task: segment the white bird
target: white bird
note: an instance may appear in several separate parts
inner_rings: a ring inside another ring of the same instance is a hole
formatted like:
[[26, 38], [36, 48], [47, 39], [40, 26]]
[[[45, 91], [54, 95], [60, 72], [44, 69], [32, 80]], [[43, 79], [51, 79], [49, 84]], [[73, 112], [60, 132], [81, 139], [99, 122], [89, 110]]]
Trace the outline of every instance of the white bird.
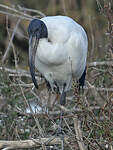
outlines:
[[30, 23], [28, 28], [29, 38], [29, 63], [32, 79], [36, 88], [38, 88], [38, 86], [35, 77], [35, 67], [37, 68], [40, 73], [43, 75], [50, 85], [51, 89], [53, 90], [57, 89], [61, 95], [60, 102], [61, 105], [65, 104], [65, 102], [66, 92], [70, 90], [72, 83], [73, 78], [74, 78], [78, 81], [80, 86], [84, 86], [84, 83], [86, 71], [86, 61], [87, 57], [88, 41], [86, 33], [82, 26], [69, 17], [65, 16], [49, 16], [39, 19], [33, 19]]

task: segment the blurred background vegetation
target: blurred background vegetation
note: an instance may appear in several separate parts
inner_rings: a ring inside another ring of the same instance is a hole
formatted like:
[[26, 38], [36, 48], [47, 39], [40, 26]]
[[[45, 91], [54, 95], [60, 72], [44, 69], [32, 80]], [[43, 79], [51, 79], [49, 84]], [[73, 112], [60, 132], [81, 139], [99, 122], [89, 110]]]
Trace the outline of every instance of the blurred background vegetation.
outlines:
[[[0, 72], [0, 134], [0, 139], [9, 140], [17, 140], [22, 139], [35, 138], [39, 136], [36, 124], [34, 119], [26, 115], [25, 108], [27, 108], [29, 104], [26, 102], [32, 100], [36, 101], [36, 94], [42, 98], [45, 95], [41, 93], [41, 89], [44, 93], [44, 85], [40, 86], [40, 91], [30, 92], [33, 85], [29, 74], [28, 59], [28, 39], [27, 28], [30, 20], [33, 16], [40, 18], [45, 14], [46, 16], [59, 15], [65, 15], [69, 16], [75, 20], [84, 27], [88, 35], [89, 44], [88, 53], [88, 64], [92, 62], [103, 62], [104, 65], [92, 66], [88, 65], [87, 71], [86, 84], [87, 88], [90, 88], [85, 93], [78, 101], [76, 97], [71, 97], [71, 103], [69, 100], [67, 103], [67, 108], [76, 107], [82, 109], [81, 113], [78, 113], [82, 125], [82, 129], [85, 143], [89, 149], [105, 149], [106, 144], [108, 144], [108, 149], [111, 150], [113, 149], [113, 127], [112, 129], [113, 123], [113, 67], [113, 25], [113, 0], [30, 0], [32, 1], [24, 0], [0, 0]], [[10, 49], [7, 54], [6, 54], [11, 38], [13, 32], [18, 21], [18, 17], [11, 16], [13, 15], [20, 14], [8, 9], [3, 7], [3, 5], [8, 6], [12, 8], [27, 14], [31, 16], [20, 21], [13, 39], [13, 44], [11, 44]], [[46, 135], [51, 135], [52, 124], [48, 117], [41, 116], [39, 119], [41, 125]], [[73, 123], [70, 117], [64, 117], [68, 120], [66, 120], [73, 132], [73, 128], [72, 127]], [[41, 12], [37, 13], [32, 11], [21, 10], [21, 8], [33, 9]], [[65, 123], [64, 125], [65, 131], [70, 136], [71, 136], [67, 128]], [[71, 141], [72, 147], [76, 147], [74, 139]], [[54, 122], [56, 122], [56, 116], [51, 116]], [[98, 109], [90, 109], [90, 107], [98, 107]], [[41, 82], [39, 77], [37, 76], [39, 83]], [[21, 72], [16, 73], [17, 69]], [[12, 15], [6, 14], [8, 12]], [[17, 109], [21, 109], [21, 112]], [[29, 131], [25, 129], [29, 129], [30, 133]], [[19, 77], [19, 73], [21, 74]]]

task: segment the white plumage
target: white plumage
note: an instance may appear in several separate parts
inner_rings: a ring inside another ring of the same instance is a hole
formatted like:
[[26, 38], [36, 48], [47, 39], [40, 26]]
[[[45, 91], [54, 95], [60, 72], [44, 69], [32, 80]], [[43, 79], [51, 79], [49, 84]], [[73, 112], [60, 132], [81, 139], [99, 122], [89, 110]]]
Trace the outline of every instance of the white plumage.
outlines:
[[66, 83], [66, 86], [64, 90], [67, 91], [71, 88], [72, 78], [73, 77], [77, 80], [79, 80], [83, 73], [85, 69], [86, 65], [87, 51], [88, 47], [88, 43], [87, 36], [82, 26], [77, 23], [72, 19], [68, 17], [64, 16], [51, 16], [49, 17], [45, 17], [41, 19], [45, 24], [47, 28], [48, 32], [48, 38], [43, 38], [39, 39], [38, 47], [37, 48], [35, 58], [35, 65], [38, 70], [46, 79], [50, 84], [52, 89], [54, 89], [55, 83], [54, 85], [54, 81], [56, 82], [58, 86], [61, 93], [62, 93], [64, 83]]

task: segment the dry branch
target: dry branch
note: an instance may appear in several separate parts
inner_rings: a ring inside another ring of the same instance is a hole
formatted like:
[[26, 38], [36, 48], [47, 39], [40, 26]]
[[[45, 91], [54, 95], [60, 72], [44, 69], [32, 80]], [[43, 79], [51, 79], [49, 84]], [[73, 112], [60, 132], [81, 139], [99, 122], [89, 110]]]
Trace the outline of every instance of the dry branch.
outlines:
[[25, 8], [20, 6], [18, 6], [19, 10], [22, 11], [33, 12], [39, 14], [43, 17], [47, 16], [45, 14], [38, 10]]
[[113, 66], [113, 61], [103, 61], [99, 62], [94, 62], [88, 63], [88, 67], [92, 67], [101, 66]]
[[[70, 116], [72, 116], [71, 113], [76, 114], [78, 113], [82, 113], [83, 111], [83, 110], [78, 108], [74, 109], [76, 108], [67, 109], [66, 107], [59, 105], [59, 107], [63, 112], [65, 114], [70, 114]], [[49, 111], [47, 112], [43, 111], [35, 113], [34, 114], [35, 116], [40, 117], [42, 115], [43, 116], [47, 116], [45, 117], [49, 116], [60, 115], [61, 111], [60, 110], [58, 111]], [[32, 113], [27, 113], [23, 112], [20, 108], [15, 108], [14, 111], [23, 116], [27, 116], [31, 117], [32, 115]], [[94, 106], [96, 107], [90, 107], [90, 110], [99, 110], [102, 108], [98, 106]]]
[[80, 122], [77, 117], [76, 115], [73, 119], [74, 121], [74, 127], [76, 135], [77, 140], [80, 150], [86, 150], [86, 148], [83, 141], [82, 132], [80, 128]]
[[[6, 10], [7, 11], [0, 11], [0, 13], [12, 16], [22, 18], [20, 19], [24, 19], [31, 20], [33, 17], [32, 16], [24, 12], [26, 12], [26, 11], [30, 12], [34, 12], [38, 14], [39, 15], [41, 16], [39, 17], [43, 17], [46, 15], [40, 11], [32, 9], [24, 8], [18, 5], [18, 9], [20, 10], [17, 10], [17, 8], [8, 7], [7, 5], [0, 4], [0, 7]], [[12, 11], [13, 12], [13, 13], [11, 13], [11, 12], [8, 11]], [[15, 15], [16, 14], [12, 14], [15, 13], [17, 14]]]
[[0, 9], [0, 14], [8, 15], [9, 16], [18, 18], [22, 19], [29, 20], [29, 21], [33, 19], [33, 17], [29, 18], [21, 15], [10, 13], [5, 11], [1, 11]]
[[[28, 140], [14, 141], [7, 141], [1, 140], [0, 143], [0, 149], [6, 148], [9, 149], [23, 149], [28, 148], [41, 147], [42, 145], [42, 143], [47, 146], [58, 144], [58, 145], [62, 143], [60, 142], [62, 142], [60, 137], [53, 137], [49, 138], [43, 138]], [[66, 140], [70, 139], [68, 137], [64, 137], [64, 140], [68, 141]]]
[[112, 92], [113, 90], [113, 88], [104, 88], [100, 87], [102, 88], [98, 88], [94, 86], [90, 87], [84, 87], [85, 90], [91, 89], [95, 89], [94, 90], [102, 92], [102, 91], [107, 92]]
[[31, 16], [21, 11], [19, 11], [15, 8], [8, 7], [7, 5], [0, 4], [0, 7], [5, 9], [8, 10], [12, 11], [19, 14], [23, 16], [30, 17], [31, 17]]
[[17, 23], [12, 34], [12, 36], [9, 43], [5, 53], [2, 59], [2, 63], [4, 63], [4, 61], [5, 61], [10, 50], [10, 48], [12, 44], [13, 39], [15, 35], [15, 33], [21, 20], [20, 18], [17, 22]]
[[[13, 76], [21, 76], [30, 77], [31, 79], [31, 76], [29, 72], [25, 70], [20, 69], [16, 70], [18, 69], [12, 69], [5, 67], [0, 67], [0, 70], [4, 70], [3, 71], [11, 73], [10, 75]], [[39, 73], [36, 73], [36, 76], [40, 76]]]

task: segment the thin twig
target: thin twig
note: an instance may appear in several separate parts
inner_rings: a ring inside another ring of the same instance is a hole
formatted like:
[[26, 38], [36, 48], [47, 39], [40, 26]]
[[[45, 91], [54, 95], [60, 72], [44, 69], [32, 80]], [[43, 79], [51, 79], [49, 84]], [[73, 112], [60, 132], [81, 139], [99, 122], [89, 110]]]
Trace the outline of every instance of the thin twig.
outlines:
[[92, 44], [91, 51], [91, 56], [90, 59], [91, 57], [90, 61], [91, 60], [94, 54], [94, 50], [95, 42], [93, 30], [92, 24], [91, 20], [92, 18], [93, 17], [89, 16], [89, 26], [91, 34], [90, 33], [91, 37], [91, 46]]
[[76, 115], [73, 119], [74, 123], [74, 127], [76, 135], [77, 140], [80, 150], [86, 150], [86, 148], [83, 141], [82, 132], [80, 128], [80, 122], [77, 117]]
[[[27, 71], [22, 69], [18, 69], [18, 70], [5, 67], [0, 67], [0, 70], [2, 70], [6, 72], [8, 72], [13, 74], [15, 74], [11, 76], [22, 76], [31, 77], [30, 73]], [[36, 75], [36, 79], [38, 75], [40, 78], [40, 74], [38, 73], [34, 74]], [[11, 75], [11, 74], [10, 73], [10, 75]]]
[[94, 62], [88, 63], [88, 67], [101, 66], [113, 66], [113, 61], [102, 61], [100, 62]]
[[23, 96], [26, 103], [30, 109], [30, 110], [32, 113], [32, 115], [34, 119], [39, 130], [40, 136], [43, 137], [44, 137], [44, 133], [40, 125], [38, 120], [35, 116], [33, 111], [26, 98], [24, 94], [23, 88], [20, 86], [21, 91]]
[[[76, 108], [77, 109], [73, 108], [69, 109], [65, 108], [62, 108], [65, 106], [61, 106], [60, 109], [62, 109], [63, 113], [65, 114], [69, 113], [68, 114], [74, 113], [72, 114], [76, 113], [74, 114], [78, 113], [82, 113], [84, 111], [82, 109]], [[49, 115], [50, 116], [54, 116], [55, 114], [55, 116], [60, 114], [60, 111], [50, 111], [47, 113], [46, 111], [42, 111], [42, 112], [35, 113], [34, 115], [36, 116], [40, 116], [41, 115], [45, 116]], [[17, 109], [14, 110], [20, 114], [20, 115], [27, 116], [32, 116], [32, 113], [26, 113], [21, 111]], [[99, 110], [102, 108], [98, 106], [96, 107], [97, 106], [93, 107], [90, 107], [90, 110]], [[70, 116], [72, 116], [71, 114]]]
[[31, 21], [33, 18], [37, 18], [35, 17], [30, 17], [30, 18], [16, 14], [10, 13], [5, 11], [1, 11], [0, 9], [0, 14], [8, 15], [9, 16], [19, 18], [23, 20], [23, 19]]
[[[22, 37], [23, 38], [27, 40], [29, 39], [28, 36], [21, 34], [23, 33], [18, 32], [14, 33], [17, 34], [17, 35]], [[7, 29], [12, 33], [13, 31], [13, 29]]]
[[18, 8], [23, 11], [32, 12], [33, 12], [37, 13], [43, 17], [47, 16], [46, 15], [40, 11], [38, 10], [25, 8], [23, 6], [22, 8], [19, 4]]
[[61, 0], [62, 5], [64, 12], [65, 15], [67, 15], [66, 7], [65, 2], [65, 0]]
[[30, 17], [28, 18], [32, 17], [24, 12], [20, 11], [19, 11], [15, 8], [9, 7], [6, 5], [0, 4], [0, 7], [7, 9], [16, 13], [18, 13], [23, 16]]
[[13, 32], [9, 43], [4, 55], [2, 59], [2, 63], [4, 63], [10, 50], [10, 48], [12, 44], [13, 39], [15, 35], [15, 33], [21, 20], [20, 18], [19, 20], [18, 20]]
[[[17, 61], [17, 57], [16, 52], [12, 41], [11, 44], [13, 51], [15, 63], [15, 67], [17, 70], [18, 66]], [[8, 16], [6, 16], [6, 27], [9, 38], [10, 40], [11, 38], [11, 36], [9, 32], [8, 23]], [[17, 23], [18, 23], [18, 25], [20, 24], [18, 22], [20, 22], [19, 19]], [[16, 29], [15, 32], [16, 34]]]
[[[0, 13], [14, 17], [20, 18], [21, 19], [32, 20], [34, 18], [39, 17], [43, 17], [47, 16], [43, 13], [41, 11], [32, 9], [24, 8], [18, 5], [18, 7], [20, 10], [20, 11], [15, 8], [9, 7], [6, 5], [0, 4], [0, 7], [5, 9], [9, 11], [13, 11], [13, 13], [9, 12], [8, 12], [1, 10]], [[34, 17], [30, 15], [25, 13], [25, 11], [32, 12], [34, 12], [38, 14], [39, 15], [41, 16], [37, 16], [35, 17], [34, 15]]]

